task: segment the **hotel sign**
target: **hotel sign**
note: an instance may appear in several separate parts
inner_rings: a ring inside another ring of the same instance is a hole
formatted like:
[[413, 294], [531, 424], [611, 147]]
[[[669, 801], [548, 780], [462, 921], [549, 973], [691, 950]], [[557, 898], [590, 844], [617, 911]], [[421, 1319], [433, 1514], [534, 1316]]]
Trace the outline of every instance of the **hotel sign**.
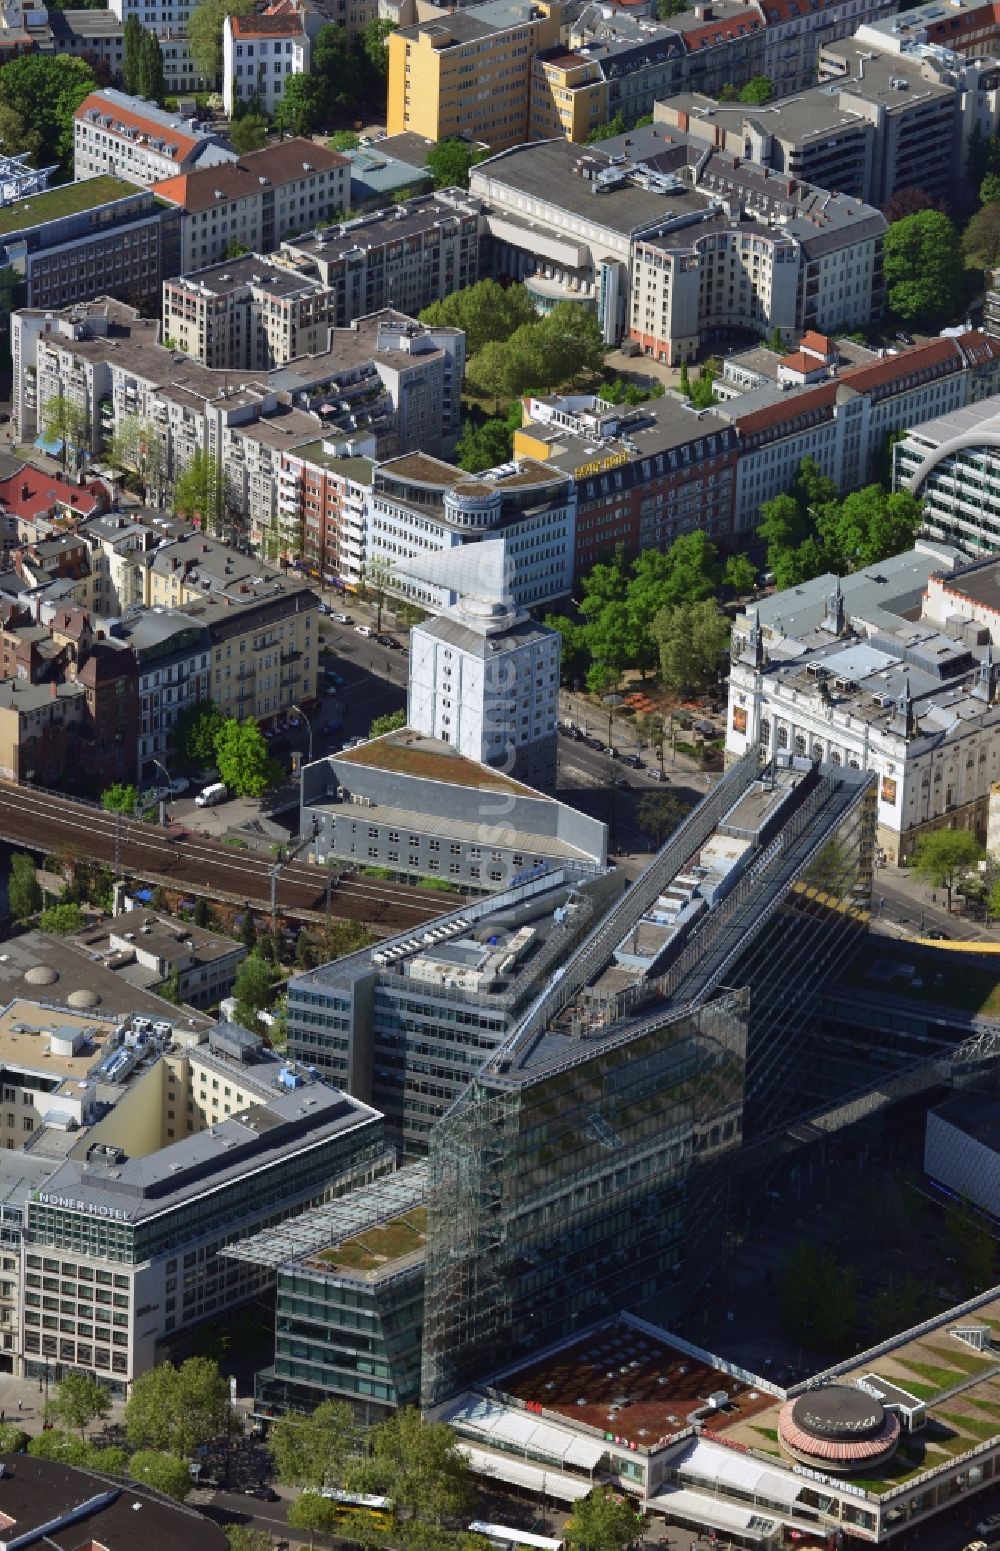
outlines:
[[576, 478], [585, 478], [628, 463], [629, 455], [623, 452], [608, 455], [598, 460], [580, 466], [576, 471]]
[[107, 1220], [130, 1221], [131, 1215], [124, 1210], [95, 1203], [89, 1203], [77, 1199], [50, 1194], [46, 1192], [38, 1192], [37, 1202], [54, 1207], [87, 1213]]

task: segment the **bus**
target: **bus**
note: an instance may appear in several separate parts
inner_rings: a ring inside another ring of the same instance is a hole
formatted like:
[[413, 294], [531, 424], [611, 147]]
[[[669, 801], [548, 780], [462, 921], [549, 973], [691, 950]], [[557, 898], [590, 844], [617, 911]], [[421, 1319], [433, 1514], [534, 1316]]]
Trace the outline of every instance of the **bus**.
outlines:
[[480, 1536], [489, 1541], [495, 1551], [530, 1551], [565, 1551], [565, 1540], [543, 1536], [504, 1525], [473, 1520], [468, 1526], [469, 1532]]
[[338, 1522], [355, 1515], [362, 1515], [381, 1528], [390, 1528], [394, 1521], [394, 1504], [390, 1497], [352, 1493], [337, 1489], [325, 1488], [321, 1492], [322, 1496], [334, 1504]]

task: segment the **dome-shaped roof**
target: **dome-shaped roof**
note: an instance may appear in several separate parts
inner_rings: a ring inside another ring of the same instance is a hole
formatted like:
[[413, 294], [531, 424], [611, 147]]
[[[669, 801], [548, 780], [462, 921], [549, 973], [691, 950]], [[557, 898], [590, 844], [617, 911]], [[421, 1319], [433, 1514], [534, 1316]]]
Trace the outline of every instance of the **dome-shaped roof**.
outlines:
[[36, 965], [25, 971], [24, 978], [27, 983], [38, 986], [51, 985], [57, 982], [59, 978], [58, 972], [48, 965]]
[[101, 999], [99, 995], [91, 990], [79, 989], [70, 993], [67, 998], [67, 1005], [77, 1009], [89, 1009], [98, 1006]]

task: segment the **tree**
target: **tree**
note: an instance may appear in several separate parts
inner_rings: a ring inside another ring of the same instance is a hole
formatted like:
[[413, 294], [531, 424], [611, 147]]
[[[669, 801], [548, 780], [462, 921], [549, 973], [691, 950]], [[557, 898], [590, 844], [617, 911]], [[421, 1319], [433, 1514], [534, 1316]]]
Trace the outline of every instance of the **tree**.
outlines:
[[563, 1528], [567, 1544], [576, 1551], [624, 1551], [642, 1537], [642, 1516], [632, 1501], [624, 1494], [605, 1486], [597, 1487], [574, 1505], [572, 1515]]
[[682, 14], [689, 9], [689, 0], [657, 0], [657, 14], [660, 21], [666, 21], [678, 15]]
[[983, 206], [969, 221], [962, 238], [962, 250], [968, 260], [983, 268], [990, 268], [1000, 260], [1000, 203], [992, 202]]
[[195, 900], [193, 912], [193, 923], [204, 930], [212, 925], [212, 910], [203, 896], [198, 896]]
[[933, 888], [944, 887], [947, 892], [947, 910], [951, 912], [953, 887], [964, 873], [972, 869], [985, 853], [973, 834], [965, 830], [942, 829], [928, 833], [918, 840], [912, 864], [914, 871], [920, 879]]
[[458, 137], [446, 137], [429, 149], [426, 158], [426, 167], [433, 177], [435, 189], [453, 187], [468, 189], [471, 169], [484, 158], [485, 153]]
[[127, 1450], [115, 1445], [111, 1445], [101, 1448], [91, 1447], [88, 1463], [90, 1467], [110, 1475], [123, 1476], [127, 1475], [129, 1456]]
[[247, 16], [255, 11], [255, 0], [199, 0], [190, 15], [187, 25], [188, 44], [193, 63], [200, 74], [215, 86], [220, 80], [223, 60], [222, 51], [223, 26], [226, 16]]
[[280, 779], [280, 767], [271, 759], [266, 741], [256, 721], [249, 719], [241, 722], [231, 717], [225, 721], [215, 737], [215, 752], [220, 778], [230, 790], [238, 795], [259, 798]]
[[353, 1453], [354, 1419], [351, 1407], [347, 1402], [323, 1401], [310, 1413], [288, 1412], [272, 1424], [269, 1439], [269, 1447], [279, 1479], [285, 1484], [307, 1487], [339, 1486], [343, 1481], [348, 1461]]
[[225, 722], [221, 711], [209, 699], [184, 708], [177, 717], [171, 730], [171, 745], [181, 759], [192, 764], [207, 767], [213, 766], [216, 758], [216, 740]]
[[260, 951], [253, 949], [238, 967], [232, 991], [235, 1002], [235, 1020], [248, 1029], [255, 1032], [259, 1029], [258, 1014], [269, 1008], [273, 1000], [275, 972], [273, 966], [268, 963]]
[[938, 210], [923, 210], [893, 223], [887, 230], [884, 241], [884, 271], [889, 307], [903, 322], [936, 321], [955, 314], [961, 305], [963, 290], [963, 267], [956, 229], [948, 217]]
[[229, 1544], [229, 1551], [272, 1551], [273, 1542], [270, 1534], [265, 1531], [255, 1529], [249, 1525], [237, 1523], [224, 1526], [224, 1530]]
[[354, 106], [359, 91], [360, 79], [358, 60], [346, 27], [336, 23], [328, 23], [319, 28], [312, 49], [310, 70], [321, 88], [322, 117]]
[[772, 351], [779, 354], [784, 354], [786, 348], [783, 334], [780, 327], [776, 326], [768, 340], [767, 347]]
[[455, 292], [423, 309], [419, 319], [428, 326], [459, 328], [465, 333], [468, 357], [476, 356], [489, 341], [506, 341], [522, 324], [538, 322], [538, 316], [531, 298], [525, 287], [519, 284], [503, 288], [495, 280], [487, 279]]
[[926, 209], [937, 208], [933, 198], [921, 188], [912, 186], [896, 190], [881, 208], [886, 220], [892, 223]]
[[360, 135], [354, 130], [338, 130], [329, 136], [327, 143], [329, 148], [345, 153], [360, 148]]
[[755, 75], [739, 90], [739, 99], [741, 103], [758, 106], [762, 106], [770, 102], [774, 95], [774, 83], [770, 78], [763, 75]]
[[178, 1501], [183, 1501], [192, 1489], [193, 1483], [187, 1461], [169, 1452], [145, 1448], [133, 1454], [128, 1467], [130, 1476], [135, 1480], [140, 1481], [159, 1492]]
[[108, 460], [116, 466], [135, 475], [147, 500], [153, 491], [158, 493], [162, 480], [164, 464], [163, 447], [155, 424], [136, 415], [122, 417], [112, 437], [107, 452]]
[[80, 930], [84, 924], [84, 918], [79, 904], [75, 902], [59, 902], [42, 911], [38, 918], [38, 926], [42, 931], [58, 935], [66, 935]]
[[349, 1489], [388, 1494], [394, 1499], [397, 1519], [441, 1525], [460, 1523], [474, 1499], [473, 1481], [470, 1466], [458, 1448], [456, 1436], [445, 1423], [425, 1421], [416, 1409], [406, 1407], [375, 1426], [369, 1434], [369, 1453], [362, 1459], [352, 1460], [346, 1476]]
[[372, 18], [358, 34], [356, 41], [368, 80], [366, 84], [372, 89], [384, 88], [389, 68], [389, 53], [387, 39], [396, 28], [396, 24], [386, 19]]
[[180, 1456], [187, 1455], [225, 1430], [229, 1407], [229, 1388], [216, 1363], [204, 1357], [192, 1357], [177, 1367], [169, 1363], [161, 1364], [135, 1380], [124, 1413], [124, 1425], [129, 1442], [137, 1448], [171, 1453]]
[[0, 1454], [11, 1454], [20, 1452], [27, 1447], [28, 1435], [14, 1423], [5, 1423], [0, 1423]]
[[34, 915], [41, 909], [43, 901], [42, 891], [37, 879], [35, 864], [31, 856], [23, 852], [14, 852], [11, 857], [8, 884], [8, 902], [11, 913], [15, 920], [22, 921]]
[[386, 555], [375, 553], [363, 572], [363, 585], [365, 597], [374, 601], [376, 606], [376, 633], [380, 635], [382, 628], [382, 616], [385, 603], [394, 579], [392, 562]]
[[274, 126], [283, 133], [307, 137], [320, 127], [327, 114], [325, 82], [316, 75], [299, 73], [286, 78], [283, 93], [274, 114]]
[[657, 846], [677, 827], [688, 811], [688, 807], [677, 795], [670, 793], [649, 792], [644, 795], [639, 804], [638, 815], [640, 826], [650, 837]]
[[42, 429], [47, 442], [61, 442], [61, 460], [64, 473], [67, 468], [69, 454], [71, 446], [76, 457], [82, 452], [86, 457], [90, 428], [88, 416], [83, 408], [60, 394], [51, 397], [43, 403], [41, 411]]
[[709, 362], [702, 367], [697, 381], [689, 385], [689, 395], [690, 401], [695, 408], [702, 409], [710, 408], [715, 402], [714, 383], [716, 372], [714, 368]]
[[238, 924], [240, 941], [247, 950], [248, 954], [252, 952], [256, 944], [256, 929], [253, 914], [247, 903]]
[[165, 90], [163, 55], [159, 41], [152, 29], [144, 29], [139, 50], [139, 84], [140, 94], [146, 99], [162, 104]]
[[1000, 200], [1000, 175], [996, 172], [990, 172], [984, 178], [980, 186], [980, 200], [984, 205], [994, 203]]
[[90, 65], [72, 55], [22, 54], [5, 62], [0, 72], [0, 146], [7, 156], [26, 150], [40, 167], [59, 161], [64, 172], [71, 177], [73, 168], [74, 113], [97, 83]]
[[216, 462], [206, 450], [198, 448], [183, 471], [175, 481], [172, 498], [174, 512], [186, 520], [197, 521], [205, 532], [211, 532], [213, 527], [218, 527], [221, 512], [222, 484]]
[[110, 1413], [110, 1397], [104, 1386], [90, 1374], [69, 1372], [60, 1382], [55, 1397], [50, 1403], [51, 1411], [69, 1426], [78, 1429], [81, 1439], [85, 1438], [86, 1428], [94, 1420], [106, 1418]]
[[138, 801], [138, 793], [135, 785], [120, 783], [115, 783], [101, 794], [101, 806], [105, 811], [130, 815], [135, 813]]
[[705, 689], [716, 684], [721, 663], [728, 646], [730, 631], [729, 622], [713, 599], [690, 603], [681, 603], [663, 608], [653, 621], [652, 631], [659, 647], [661, 676], [665, 685], [675, 691]]
[[140, 93], [142, 39], [144, 35], [144, 29], [136, 14], [132, 13], [126, 18], [123, 28], [123, 54], [122, 75], [125, 91], [132, 95]]
[[90, 1464], [92, 1451], [90, 1445], [83, 1439], [61, 1429], [51, 1428], [30, 1439], [27, 1446], [27, 1453], [32, 1457], [59, 1461], [65, 1465], [85, 1467]]
[[724, 566], [723, 579], [726, 585], [732, 588], [741, 597], [754, 591], [757, 584], [757, 570], [746, 554], [736, 554], [728, 557]]
[[313, 1491], [307, 1491], [290, 1503], [287, 1512], [287, 1521], [290, 1527], [308, 1533], [310, 1550], [312, 1551], [315, 1534], [335, 1529], [338, 1519], [336, 1504]]
[[616, 138], [627, 133], [628, 126], [622, 113], [618, 111], [611, 119], [591, 130], [587, 136], [587, 143], [598, 143], [609, 139]]
[[[267, 137], [267, 119], [261, 114], [250, 112], [231, 122], [228, 137], [233, 149], [241, 156], [264, 147]], [[227, 247], [226, 257], [231, 256]]]
[[522, 424], [522, 408], [520, 400], [515, 400], [507, 417], [491, 417], [476, 423], [470, 418], [465, 421], [455, 449], [455, 462], [469, 473], [476, 473], [510, 460], [513, 449], [513, 433]]
[[406, 726], [406, 714], [403, 709], [396, 712], [383, 715], [374, 719], [369, 730], [369, 738], [377, 738]]

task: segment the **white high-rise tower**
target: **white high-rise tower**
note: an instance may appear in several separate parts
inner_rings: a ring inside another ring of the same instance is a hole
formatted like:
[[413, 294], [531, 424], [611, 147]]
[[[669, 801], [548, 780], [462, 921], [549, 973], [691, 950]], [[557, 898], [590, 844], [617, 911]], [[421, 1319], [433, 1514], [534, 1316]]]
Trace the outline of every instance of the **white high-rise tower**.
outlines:
[[458, 594], [458, 603], [411, 630], [408, 726], [450, 744], [466, 757], [495, 767], [536, 787], [552, 787], [555, 781], [559, 676], [561, 640], [559, 633], [537, 622], [512, 601], [506, 575], [504, 541], [490, 540], [402, 562], [398, 568], [420, 579], [443, 585]]

